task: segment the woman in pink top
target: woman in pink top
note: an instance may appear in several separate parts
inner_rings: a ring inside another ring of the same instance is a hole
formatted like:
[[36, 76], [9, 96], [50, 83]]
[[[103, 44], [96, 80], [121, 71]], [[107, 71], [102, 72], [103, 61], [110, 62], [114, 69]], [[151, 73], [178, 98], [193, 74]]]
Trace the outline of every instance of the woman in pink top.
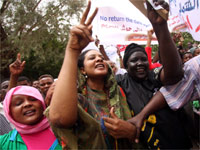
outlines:
[[0, 136], [0, 149], [44, 149], [62, 149], [55, 136], [51, 130], [47, 118], [43, 115], [43, 111], [44, 111], [46, 107], [42, 96], [39, 91], [35, 88], [28, 86], [18, 86], [8, 91], [4, 101], [4, 108], [5, 114], [8, 120], [17, 128], [11, 131], [7, 134]]

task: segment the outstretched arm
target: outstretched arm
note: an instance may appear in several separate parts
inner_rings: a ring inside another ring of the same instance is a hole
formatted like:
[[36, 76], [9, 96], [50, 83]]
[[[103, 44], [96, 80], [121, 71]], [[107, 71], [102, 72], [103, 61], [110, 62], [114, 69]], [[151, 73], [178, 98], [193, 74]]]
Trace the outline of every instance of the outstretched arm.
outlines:
[[17, 59], [13, 63], [9, 65], [10, 75], [10, 80], [8, 90], [10, 90], [12, 88], [17, 86], [17, 82], [19, 75], [23, 72], [25, 64], [25, 61], [22, 62], [21, 60], [21, 56], [19, 52], [17, 55]]
[[103, 44], [99, 45], [99, 49], [101, 53], [104, 57], [105, 60], [110, 60], [106, 53], [103, 45], [101, 45]]
[[50, 122], [54, 125], [62, 127], [66, 127], [66, 128], [71, 126], [76, 122], [77, 118], [77, 67], [77, 63], [78, 57], [81, 52], [89, 43], [90, 42], [95, 40], [92, 37], [92, 26], [91, 24], [97, 12], [96, 8], [94, 12], [87, 22], [86, 21], [91, 6], [91, 2], [89, 0], [88, 5], [83, 15], [80, 24], [72, 28], [70, 32], [70, 38], [67, 47], [66, 46], [65, 56], [61, 70], [59, 74], [58, 78], [52, 98], [50, 105], [49, 116]]
[[154, 30], [152, 29], [150, 30], [148, 30], [147, 33], [147, 42], [146, 47], [151, 47], [152, 36], [154, 32]]
[[[168, 31], [167, 21], [157, 14], [156, 12], [149, 3], [147, 3], [148, 17], [152, 25], [155, 32], [156, 36], [158, 40], [160, 53], [160, 59], [164, 69], [162, 71], [160, 75], [160, 80], [161, 80], [163, 84], [167, 85], [174, 84], [179, 81], [183, 77], [183, 73], [181, 59], [179, 55], [175, 45], [171, 37], [169, 30]], [[155, 4], [163, 6], [165, 9], [169, 10], [169, 6], [168, 5], [165, 1], [161, 0], [154, 0]]]
[[152, 57], [151, 59], [152, 53], [151, 42], [153, 33], [154, 33], [153, 29], [149, 30], [147, 32], [147, 43], [145, 49], [145, 50], [147, 54], [149, 64], [149, 68], [151, 71], [152, 66], [151, 68], [152, 64]]

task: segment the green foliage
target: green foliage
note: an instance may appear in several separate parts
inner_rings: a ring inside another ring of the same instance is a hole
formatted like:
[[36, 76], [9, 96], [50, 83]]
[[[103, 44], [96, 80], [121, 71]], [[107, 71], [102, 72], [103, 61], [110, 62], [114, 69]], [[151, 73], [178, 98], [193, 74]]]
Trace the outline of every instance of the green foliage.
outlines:
[[[184, 39], [183, 43], [183, 47], [186, 48], [187, 48], [187, 43], [189, 42], [193, 43], [197, 43], [200, 44], [200, 42], [196, 41], [193, 39], [191, 34], [187, 32], [183, 32], [182, 35], [183, 39]], [[177, 43], [176, 42], [176, 44], [177, 44]]]
[[[193, 43], [197, 43], [200, 44], [200, 42], [196, 41], [193, 39], [191, 34], [187, 32], [182, 32], [181, 34], [183, 38], [184, 39], [182, 43], [183, 43], [183, 48], [187, 49], [187, 43], [189, 42]], [[158, 51], [158, 47], [160, 46], [156, 45], [152, 45], [152, 57], [154, 57], [156, 52]], [[176, 46], [178, 46], [179, 39], [178, 41], [178, 38], [175, 42]], [[171, 33], [172, 38], [173, 37], [175, 33]]]
[[70, 28], [73, 24], [73, 22], [79, 20], [82, 10], [85, 6], [85, 0], [52, 0], [47, 3], [42, 5], [43, 0], [3, 0], [0, 12], [0, 22], [1, 48], [0, 46], [1, 54], [1, 77], [9, 77], [8, 67], [11, 62], [15, 61], [17, 52], [21, 52], [22, 59], [26, 60], [26, 65], [23, 74], [31, 78], [37, 79], [39, 75], [47, 73], [52, 74], [55, 78], [58, 75], [62, 62], [64, 55], [65, 47], [68, 40], [69, 32]]

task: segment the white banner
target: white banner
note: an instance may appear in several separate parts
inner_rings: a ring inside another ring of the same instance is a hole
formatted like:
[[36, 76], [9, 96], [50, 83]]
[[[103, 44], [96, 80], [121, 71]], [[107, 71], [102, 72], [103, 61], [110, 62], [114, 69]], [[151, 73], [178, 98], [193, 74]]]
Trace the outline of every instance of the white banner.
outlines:
[[[118, 57], [116, 51], [116, 45], [127, 45], [132, 42], [140, 44], [146, 45], [147, 39], [147, 31], [152, 29], [151, 23], [149, 21], [129, 0], [92, 0], [92, 9], [98, 7], [99, 9], [98, 13], [93, 22], [93, 34], [94, 38], [97, 35], [100, 41], [105, 47], [106, 52], [110, 59], [117, 63], [119, 66]], [[190, 33], [196, 41], [200, 41], [200, 4], [199, 0], [169, 0], [170, 9], [170, 13], [168, 21], [168, 25], [170, 32], [184, 32], [186, 31]], [[152, 44], [157, 44], [157, 40], [155, 35], [153, 41], [152, 39]], [[122, 54], [123, 56], [123, 49]]]
[[171, 16], [171, 20], [169, 20], [169, 27], [174, 31], [181, 29], [186, 29], [182, 31], [186, 31], [189, 32], [192, 36], [194, 40], [199, 41], [200, 41], [200, 0], [169, 0], [170, 10]]
[[[99, 8], [98, 13], [93, 23], [94, 38], [96, 34], [97, 35], [101, 43], [106, 44], [128, 44], [134, 42], [140, 44], [146, 44], [147, 35], [146, 37], [147, 30], [151, 29], [152, 27], [148, 19], [128, 0], [92, 0], [92, 5]], [[170, 10], [170, 14], [168, 22], [168, 27], [171, 32], [184, 32], [186, 31], [190, 33], [196, 41], [200, 41], [200, 4], [199, 0], [169, 0]], [[156, 36], [152, 41], [152, 44], [157, 44]]]
[[[138, 9], [134, 7], [134, 5], [128, 0], [93, 0], [92, 3], [94, 3], [94, 7], [98, 7], [99, 9], [98, 13], [93, 22], [93, 29], [94, 35], [97, 35], [100, 40], [101, 43], [106, 44], [128, 44], [134, 42], [140, 44], [146, 44], [147, 38], [147, 30], [153, 29], [152, 28], [151, 24], [149, 21]], [[152, 41], [152, 44], [157, 44], [157, 40], [155, 36], [154, 37]]]

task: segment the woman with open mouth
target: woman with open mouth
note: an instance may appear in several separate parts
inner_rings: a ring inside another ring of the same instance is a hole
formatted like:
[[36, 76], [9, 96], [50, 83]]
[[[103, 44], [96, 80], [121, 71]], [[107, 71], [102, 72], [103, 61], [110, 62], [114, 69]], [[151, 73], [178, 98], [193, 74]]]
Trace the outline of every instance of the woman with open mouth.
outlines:
[[16, 128], [6, 134], [0, 136], [0, 149], [25, 149], [23, 150], [30, 149], [62, 149], [62, 148], [55, 136], [50, 128], [49, 123], [47, 119], [43, 114], [43, 110], [44, 111], [46, 107], [42, 96], [39, 91], [35, 88], [28, 86], [18, 86], [8, 91], [4, 100], [4, 111], [7, 118]]
[[[98, 50], [90, 50], [82, 51], [88, 44], [90, 42], [94, 40], [92, 37], [92, 28], [91, 23], [97, 12], [97, 8], [87, 22], [86, 19], [90, 9], [91, 2], [89, 1], [88, 6], [82, 17], [80, 24], [72, 28], [70, 32], [70, 38], [67, 45], [63, 63], [55, 88], [49, 109], [47, 109], [46, 113], [52, 126], [52, 129], [62, 142], [66, 144], [64, 149], [132, 149], [132, 142], [130, 142], [134, 136], [135, 126], [125, 120], [129, 119], [131, 116], [126, 99], [122, 94], [117, 84], [111, 69], [105, 61], [103, 56]], [[107, 116], [112, 117], [112, 126], [109, 130], [105, 127], [103, 119]], [[78, 79], [78, 85], [76, 84]]]

